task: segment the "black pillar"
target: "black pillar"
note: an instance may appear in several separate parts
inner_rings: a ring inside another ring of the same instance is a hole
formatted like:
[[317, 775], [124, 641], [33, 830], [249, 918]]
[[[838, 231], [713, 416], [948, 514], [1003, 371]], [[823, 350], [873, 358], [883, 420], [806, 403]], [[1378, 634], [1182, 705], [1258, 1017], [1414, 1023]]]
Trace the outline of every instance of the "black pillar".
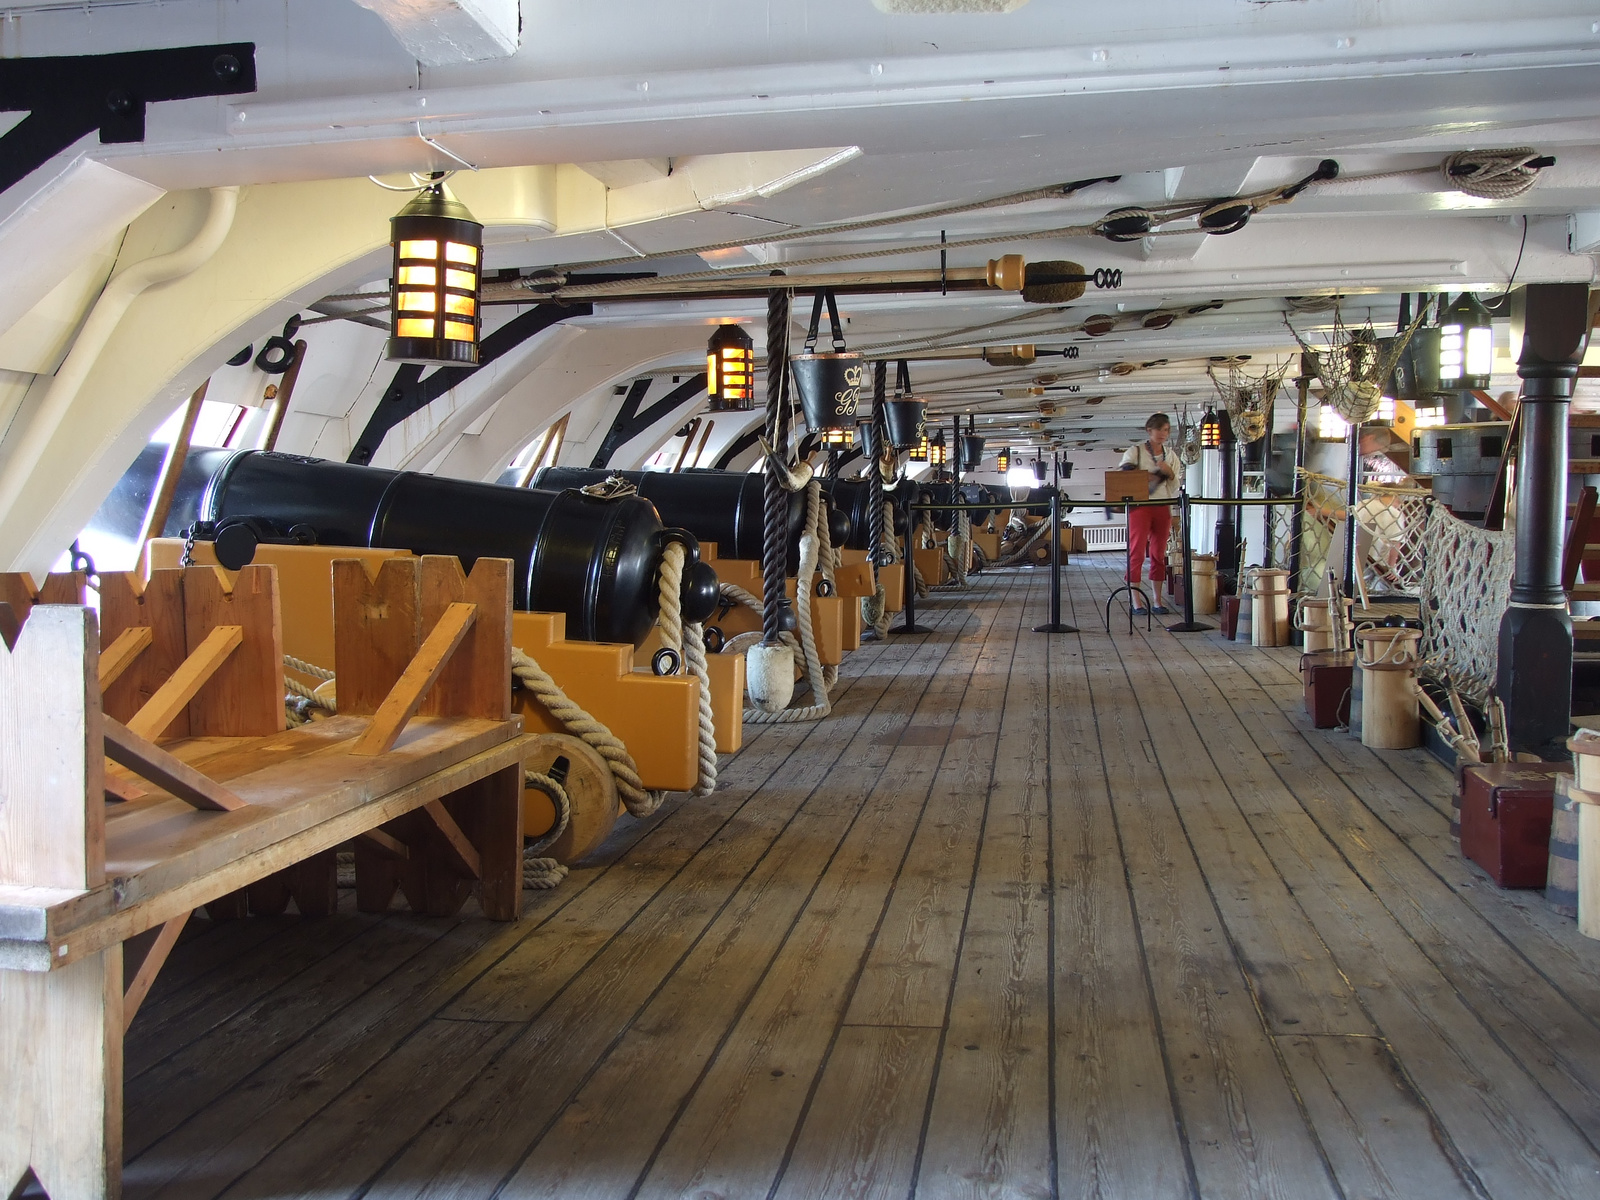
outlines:
[[[1224, 503], [1220, 508], [1215, 528], [1215, 539], [1219, 580], [1225, 579], [1230, 592], [1235, 586], [1239, 567], [1238, 506]], [[1225, 412], [1219, 415], [1221, 434], [1219, 451], [1222, 500], [1233, 500], [1237, 494], [1238, 446], [1229, 415]]]
[[[1290, 542], [1290, 590], [1295, 593], [1304, 592], [1315, 594], [1319, 587], [1308, 585], [1301, 577], [1301, 556], [1304, 516], [1302, 471], [1305, 465], [1306, 427], [1310, 384], [1314, 373], [1307, 369], [1312, 365], [1308, 355], [1301, 354], [1300, 373], [1296, 380], [1296, 438], [1291, 493], [1296, 502], [1291, 511]], [[1297, 640], [1298, 630], [1290, 636]]]
[[1536, 753], [1547, 760], [1565, 760], [1571, 713], [1572, 627], [1560, 579], [1566, 513], [1569, 404], [1588, 339], [1590, 316], [1587, 284], [1537, 284], [1526, 287], [1523, 300], [1524, 332], [1518, 371], [1523, 381], [1517, 479], [1515, 568], [1509, 606], [1500, 624], [1497, 692], [1506, 705], [1510, 749]]

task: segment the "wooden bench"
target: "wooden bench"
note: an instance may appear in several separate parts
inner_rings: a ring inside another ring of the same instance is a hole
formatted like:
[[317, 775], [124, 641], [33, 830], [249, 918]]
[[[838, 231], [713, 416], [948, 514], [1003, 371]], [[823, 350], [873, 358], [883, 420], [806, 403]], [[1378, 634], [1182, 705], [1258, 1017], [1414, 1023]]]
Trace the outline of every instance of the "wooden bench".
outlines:
[[115, 1196], [120, 1188], [122, 1034], [193, 909], [233, 899], [279, 911], [292, 899], [306, 912], [331, 911], [335, 848], [355, 839], [360, 906], [384, 909], [399, 889], [420, 912], [453, 914], [475, 891], [487, 916], [510, 921], [521, 911], [521, 724], [509, 713], [510, 562], [480, 559], [469, 579], [454, 559], [423, 558], [399, 566], [405, 585], [374, 606], [372, 581], [359, 561], [336, 564], [334, 596], [342, 712], [332, 719], [285, 731], [277, 580], [271, 568], [249, 567], [230, 582], [212, 567], [153, 572], [149, 584], [110, 574], [101, 583], [104, 648], [93, 609], [37, 602], [0, 645], [0, 1063], [0, 1188], [10, 1195], [30, 1169], [53, 1200]]
[[[528, 652], [574, 701], [613, 731], [629, 748], [646, 789], [688, 790], [698, 779], [698, 680], [686, 675], [654, 677], [645, 658], [643, 671], [635, 670], [633, 648], [617, 644], [566, 640], [562, 615], [514, 611], [512, 644]], [[285, 615], [285, 652], [308, 663], [331, 668], [334, 637], [331, 597], [331, 562], [335, 559], [362, 560], [374, 574], [387, 562], [413, 559], [410, 551], [264, 544], [256, 549], [254, 562], [277, 567]], [[732, 753], [742, 747], [742, 662], [712, 664], [713, 704], [720, 753]], [[563, 728], [530, 695], [517, 692], [512, 707], [522, 715], [529, 733]], [[151, 543], [151, 562], [157, 566], [176, 563], [184, 545], [179, 539], [157, 539]], [[213, 545], [201, 541], [192, 548], [197, 561], [216, 562]], [[528, 803], [549, 809], [545, 796], [529, 792]], [[343, 681], [339, 680], [340, 711], [344, 712]], [[540, 832], [536, 822], [529, 821], [530, 837]], [[300, 681], [313, 686], [319, 681], [304, 676]]]

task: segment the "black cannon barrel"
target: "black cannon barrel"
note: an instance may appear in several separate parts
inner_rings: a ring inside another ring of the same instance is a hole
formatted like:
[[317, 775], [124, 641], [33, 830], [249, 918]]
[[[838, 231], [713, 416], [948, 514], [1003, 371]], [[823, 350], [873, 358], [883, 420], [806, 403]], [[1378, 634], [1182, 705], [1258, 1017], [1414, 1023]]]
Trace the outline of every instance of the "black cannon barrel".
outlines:
[[[995, 494], [987, 486], [968, 482], [957, 487], [953, 482], [927, 482], [920, 485], [918, 502], [928, 504], [976, 504], [996, 502]], [[947, 510], [931, 512], [934, 527], [942, 531], [947, 531], [952, 527], [956, 514], [954, 510]], [[982, 525], [992, 515], [993, 509], [979, 509], [968, 512], [973, 525]]]
[[605, 500], [575, 491], [535, 490], [359, 466], [273, 452], [199, 450], [188, 456], [168, 529], [175, 532], [198, 520], [224, 528], [247, 523], [255, 533], [323, 544], [400, 549], [459, 557], [467, 569], [480, 557], [507, 557], [515, 563], [513, 604], [518, 609], [565, 613], [569, 638], [641, 644], [658, 614], [660, 566], [665, 545], [672, 539], [685, 543], [692, 567], [685, 572], [682, 594], [685, 620], [704, 620], [716, 608], [717, 586], [713, 569], [698, 561], [698, 542], [684, 531], [664, 529], [655, 509], [639, 497]]
[[[872, 491], [870, 478], [847, 479], [823, 479], [823, 488], [837, 511], [844, 513], [849, 518], [850, 528], [847, 538], [834, 544], [853, 550], [871, 550], [870, 514]], [[915, 493], [915, 485], [905, 480], [898, 480], [896, 484], [885, 488], [885, 499], [895, 502], [895, 534], [903, 536], [904, 524], [900, 503], [906, 496]]]
[[[634, 484], [642, 497], [654, 504], [664, 523], [688, 529], [697, 539], [716, 543], [719, 557], [760, 561], [763, 556], [764, 503], [762, 474], [708, 469], [693, 469], [680, 472], [628, 471], [559, 466], [542, 468], [533, 479], [534, 488], [583, 488], [617, 475]], [[798, 541], [805, 515], [805, 494], [793, 493], [788, 495], [789, 571], [798, 570]]]

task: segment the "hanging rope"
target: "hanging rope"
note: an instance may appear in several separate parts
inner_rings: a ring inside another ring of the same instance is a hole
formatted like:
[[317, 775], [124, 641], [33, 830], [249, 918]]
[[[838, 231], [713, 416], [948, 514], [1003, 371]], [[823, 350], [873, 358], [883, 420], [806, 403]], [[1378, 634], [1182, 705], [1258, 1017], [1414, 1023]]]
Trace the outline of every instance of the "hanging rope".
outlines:
[[698, 751], [698, 779], [690, 794], [697, 796], [709, 795], [715, 790], [718, 770], [715, 742], [714, 718], [711, 705], [710, 684], [702, 624], [697, 622], [684, 623], [681, 609], [681, 582], [687, 556], [684, 545], [672, 541], [664, 550], [660, 576], [660, 609], [659, 622], [664, 643], [678, 653], [686, 669], [699, 680]]
[[[814, 703], [808, 706], [782, 709], [771, 712], [757, 708], [745, 710], [744, 721], [755, 724], [784, 723], [819, 719], [831, 713], [830, 689], [837, 682], [838, 668], [822, 666], [816, 645], [811, 602], [815, 591], [814, 575], [820, 573], [827, 584], [833, 585], [836, 566], [819, 480], [812, 480], [807, 486], [806, 524], [801, 540], [801, 559], [796, 588], [796, 612], [799, 637], [786, 631], [781, 635], [783, 643], [800, 650], [805, 667], [806, 678], [812, 690]], [[759, 612], [759, 602], [755, 596], [736, 585], [724, 582], [722, 588], [723, 599], [746, 605]], [[722, 653], [741, 653], [756, 641], [759, 635], [752, 632], [730, 638]]]
[[[762, 607], [763, 645], [776, 645], [780, 640], [787, 548], [787, 495], [770, 455], [763, 466], [764, 482], [763, 602]], [[788, 450], [787, 408], [788, 333], [792, 292], [775, 291], [768, 297], [767, 345], [767, 441], [777, 455], [786, 455]]]

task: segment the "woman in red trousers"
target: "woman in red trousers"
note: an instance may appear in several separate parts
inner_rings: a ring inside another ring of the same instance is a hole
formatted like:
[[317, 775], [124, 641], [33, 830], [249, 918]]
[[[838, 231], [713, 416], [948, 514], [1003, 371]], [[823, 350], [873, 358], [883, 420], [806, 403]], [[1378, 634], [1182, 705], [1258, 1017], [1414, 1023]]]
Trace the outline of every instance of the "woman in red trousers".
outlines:
[[[1165, 605], [1166, 556], [1172, 521], [1172, 508], [1168, 505], [1129, 508], [1128, 515], [1128, 565], [1126, 580], [1135, 585], [1142, 581], [1144, 559], [1148, 556], [1153, 596], [1153, 613], [1166, 616], [1170, 611]], [[1183, 464], [1175, 451], [1167, 446], [1172, 424], [1165, 413], [1155, 413], [1145, 422], [1146, 440], [1128, 449], [1122, 457], [1120, 468], [1144, 470], [1151, 477], [1149, 499], [1175, 499], [1179, 493]], [[1136, 599], [1134, 613], [1142, 616], [1146, 609]]]

